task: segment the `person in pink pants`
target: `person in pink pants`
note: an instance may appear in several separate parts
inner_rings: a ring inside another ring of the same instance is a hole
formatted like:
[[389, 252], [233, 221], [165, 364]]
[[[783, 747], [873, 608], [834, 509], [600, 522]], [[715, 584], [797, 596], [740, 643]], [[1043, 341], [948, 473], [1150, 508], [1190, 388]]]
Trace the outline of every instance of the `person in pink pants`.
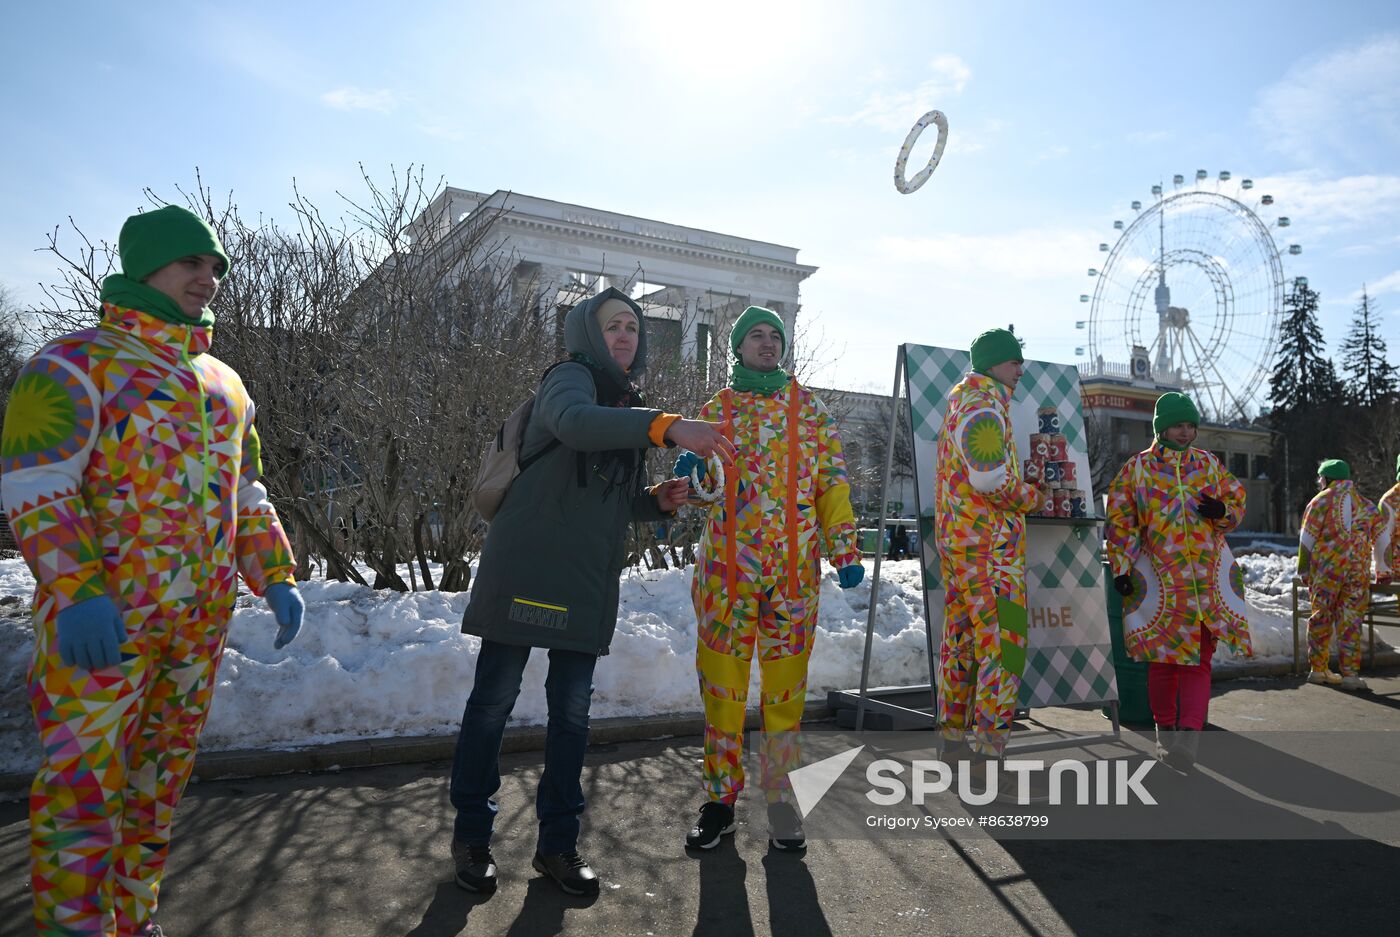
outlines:
[[1247, 621], [1226, 594], [1243, 590], [1223, 536], [1245, 516], [1245, 490], [1210, 451], [1194, 447], [1201, 414], [1188, 396], [1173, 392], [1162, 395], [1155, 407], [1153, 425], [1156, 438], [1149, 448], [1129, 459], [1109, 488], [1106, 539], [1115, 588], [1124, 598], [1124, 620], [1137, 622], [1124, 630], [1125, 648], [1131, 658], [1148, 663], [1148, 696], [1158, 734], [1157, 756], [1175, 769], [1188, 772], [1194, 763], [1209, 701], [1211, 662], [1217, 640], [1224, 640], [1235, 653], [1248, 657], [1252, 651]]

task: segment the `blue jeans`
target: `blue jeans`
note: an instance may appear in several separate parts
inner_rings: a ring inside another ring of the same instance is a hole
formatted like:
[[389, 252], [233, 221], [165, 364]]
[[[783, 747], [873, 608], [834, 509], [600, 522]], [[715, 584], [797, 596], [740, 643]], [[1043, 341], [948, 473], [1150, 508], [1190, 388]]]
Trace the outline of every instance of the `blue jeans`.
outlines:
[[[467, 844], [488, 844], [499, 807], [493, 797], [500, 788], [499, 755], [505, 726], [520, 691], [522, 675], [532, 648], [482, 640], [473, 688], [466, 705], [455, 753], [450, 784], [450, 800], [456, 811], [454, 839]], [[593, 676], [597, 654], [555, 649], [549, 651], [549, 666], [546, 684], [548, 715], [544, 769], [537, 792], [536, 811], [539, 822], [538, 850], [542, 853], [569, 852], [576, 848], [585, 800], [580, 780], [587, 741]]]

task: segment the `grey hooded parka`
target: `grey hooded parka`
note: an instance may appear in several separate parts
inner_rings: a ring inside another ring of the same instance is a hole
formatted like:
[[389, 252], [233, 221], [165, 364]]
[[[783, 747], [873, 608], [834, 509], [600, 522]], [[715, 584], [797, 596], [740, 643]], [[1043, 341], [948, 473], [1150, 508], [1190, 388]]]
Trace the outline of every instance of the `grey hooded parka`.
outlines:
[[[522, 456], [529, 457], [557, 439], [559, 443], [516, 477], [489, 529], [461, 631], [508, 644], [606, 654], [615, 629], [619, 600], [619, 576], [624, 562], [627, 527], [631, 520], [662, 520], [673, 515], [661, 512], [654, 496], [631, 485], [621, 486], [603, 475], [609, 451], [628, 450], [637, 457], [636, 472], [641, 472], [644, 450], [652, 446], [648, 433], [660, 410], [599, 405], [592, 369], [572, 360], [552, 368], [539, 387], [531, 418], [523, 436]], [[565, 322], [565, 349], [571, 354], [584, 353], [622, 389], [645, 369], [647, 344], [642, 310], [623, 293], [611, 287], [568, 311]], [[610, 297], [626, 301], [639, 321], [638, 349], [630, 372], [624, 373], [608, 352], [594, 312]]]

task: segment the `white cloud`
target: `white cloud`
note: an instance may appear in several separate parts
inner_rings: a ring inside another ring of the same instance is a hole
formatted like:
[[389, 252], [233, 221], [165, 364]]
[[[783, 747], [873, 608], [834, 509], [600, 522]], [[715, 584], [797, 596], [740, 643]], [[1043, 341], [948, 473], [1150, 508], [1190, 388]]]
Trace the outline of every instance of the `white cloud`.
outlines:
[[1172, 135], [1169, 131], [1163, 130], [1157, 130], [1153, 131], [1140, 131], [1132, 132], [1126, 135], [1126, 140], [1131, 143], [1143, 145], [1164, 142], [1171, 139]]
[[1308, 230], [1321, 235], [1341, 231], [1352, 231], [1390, 219], [1400, 219], [1400, 175], [1363, 175], [1327, 178], [1317, 171], [1303, 171], [1283, 175], [1256, 179], [1254, 192], [1271, 194], [1276, 199], [1272, 211], [1291, 217], [1294, 223], [1306, 225]]
[[[1400, 293], [1400, 269], [1377, 281], [1366, 285], [1366, 291], [1370, 296], [1375, 297], [1389, 293]], [[1361, 293], [1357, 291], [1352, 298], [1352, 302], [1359, 301]]]
[[1350, 164], [1362, 156], [1382, 155], [1400, 145], [1400, 34], [1385, 34], [1313, 62], [1295, 66], [1282, 80], [1262, 90], [1251, 117], [1268, 138], [1274, 148], [1305, 163], [1320, 161], [1326, 155]]
[[323, 94], [320, 99], [330, 107], [343, 111], [367, 110], [385, 114], [392, 112], [398, 103], [394, 93], [386, 89], [367, 91], [351, 86], [345, 86]]
[[945, 53], [933, 59], [928, 66], [931, 74], [911, 90], [878, 89], [870, 93], [862, 107], [854, 113], [830, 118], [834, 123], [863, 123], [888, 132], [907, 131], [921, 115], [933, 109], [947, 109], [947, 99], [960, 94], [971, 77], [971, 70], [959, 56]]

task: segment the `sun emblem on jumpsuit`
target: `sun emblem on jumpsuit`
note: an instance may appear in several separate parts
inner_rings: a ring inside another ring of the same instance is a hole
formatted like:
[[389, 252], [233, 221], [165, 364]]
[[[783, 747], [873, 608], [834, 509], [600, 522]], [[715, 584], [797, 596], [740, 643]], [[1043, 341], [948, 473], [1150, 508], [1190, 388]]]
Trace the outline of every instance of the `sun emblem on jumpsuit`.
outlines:
[[51, 377], [45, 374], [30, 373], [23, 376], [12, 389], [2, 437], [0, 441], [0, 454], [12, 458], [53, 447], [73, 433], [76, 421], [75, 406], [69, 394]]
[[991, 412], [985, 412], [976, 415], [967, 423], [963, 435], [963, 449], [967, 456], [970, 468], [979, 471], [992, 471], [1003, 462], [1005, 457], [1005, 442], [1001, 423]]

